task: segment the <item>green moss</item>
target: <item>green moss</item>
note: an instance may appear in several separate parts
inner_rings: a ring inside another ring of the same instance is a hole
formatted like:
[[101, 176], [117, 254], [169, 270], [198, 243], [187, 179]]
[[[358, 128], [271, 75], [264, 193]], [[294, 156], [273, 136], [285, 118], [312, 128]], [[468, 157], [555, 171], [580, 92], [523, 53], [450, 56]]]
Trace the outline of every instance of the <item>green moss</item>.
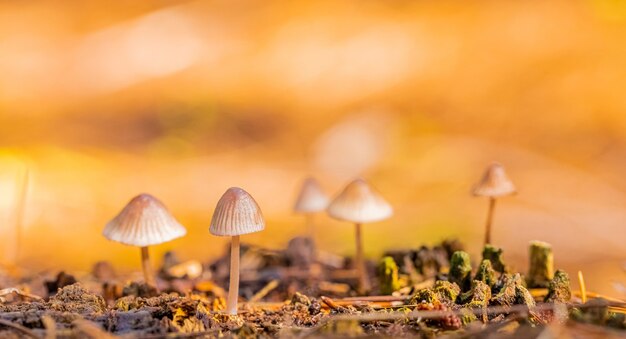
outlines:
[[529, 250], [530, 264], [527, 280], [528, 287], [548, 287], [549, 282], [552, 280], [554, 273], [553, 255], [551, 245], [547, 243], [539, 241], [531, 241]]
[[396, 263], [392, 257], [387, 256], [382, 258], [379, 264], [378, 270], [378, 274], [380, 285], [380, 290], [382, 294], [390, 294], [399, 289], [398, 272], [398, 267]]
[[451, 304], [455, 302], [457, 298], [460, 293], [460, 288], [457, 284], [447, 281], [436, 281], [434, 287], [433, 285], [433, 290], [439, 300], [446, 303]]
[[598, 325], [606, 325], [613, 313], [608, 310], [609, 303], [606, 299], [600, 298], [589, 299], [591, 300], [584, 304], [585, 308], [575, 309], [570, 310], [570, 316], [574, 319], [581, 322], [590, 323]]
[[481, 281], [491, 287], [495, 285], [496, 281], [495, 272], [492, 267], [490, 260], [483, 260], [478, 268], [476, 275], [474, 279], [475, 280]]
[[469, 324], [478, 320], [478, 319], [474, 313], [474, 311], [469, 308], [462, 308], [460, 311], [460, 318], [463, 325], [465, 325]]
[[528, 306], [529, 308], [533, 308], [536, 305], [534, 299], [528, 289], [521, 284], [517, 284], [515, 288], [515, 304], [522, 304]]
[[549, 282], [548, 287], [548, 293], [543, 301], [547, 302], [568, 302], [571, 298], [571, 294], [570, 281], [569, 277], [567, 273], [561, 270], [557, 270], [555, 273], [554, 278]]
[[609, 315], [607, 321], [607, 325], [614, 328], [621, 329], [626, 329], [626, 314], [622, 313], [609, 312]]
[[488, 305], [491, 298], [491, 289], [488, 285], [481, 281], [476, 280], [472, 281], [472, 286], [469, 291], [462, 294], [459, 299], [466, 306], [473, 309], [478, 308], [482, 309], [482, 321], [485, 322], [488, 320], [486, 309]]
[[503, 250], [490, 244], [486, 244], [484, 248], [482, 254], [482, 259], [490, 261], [492, 268], [496, 271], [502, 273], [506, 273], [506, 266], [502, 258]]
[[511, 275], [513, 274], [504, 274], [494, 289], [498, 289], [499, 292], [492, 297], [491, 302], [497, 305], [506, 306], [510, 306], [516, 304], [522, 304], [526, 305], [530, 308], [534, 307], [535, 303], [533, 297], [524, 285], [522, 280], [519, 274]]
[[469, 254], [463, 251], [457, 251], [453, 253], [451, 258], [449, 276], [449, 281], [455, 283], [460, 287], [463, 292], [469, 289], [471, 284], [471, 269], [470, 258]]
[[432, 289], [428, 288], [423, 288], [425, 289], [418, 290], [415, 294], [411, 299], [410, 303], [413, 304], [418, 304], [423, 302], [435, 304], [439, 304], [441, 302], [440, 301], [437, 295]]

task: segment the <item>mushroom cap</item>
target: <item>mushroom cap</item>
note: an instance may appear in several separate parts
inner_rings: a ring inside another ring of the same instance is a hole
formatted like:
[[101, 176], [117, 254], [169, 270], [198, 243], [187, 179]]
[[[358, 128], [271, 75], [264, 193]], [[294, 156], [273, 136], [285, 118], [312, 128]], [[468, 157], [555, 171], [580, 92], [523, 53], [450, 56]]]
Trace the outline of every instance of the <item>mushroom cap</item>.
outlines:
[[472, 194], [476, 196], [499, 197], [509, 195], [516, 193], [516, 189], [514, 185], [507, 175], [502, 165], [496, 162], [495, 162], [488, 166], [482, 178], [472, 189]]
[[107, 239], [129, 245], [143, 247], [163, 243], [186, 235], [186, 229], [172, 216], [163, 203], [154, 197], [148, 194], [140, 194], [132, 199], [122, 210], [117, 216], [107, 223], [102, 233]]
[[311, 177], [308, 177], [303, 183], [301, 189], [294, 206], [294, 211], [297, 213], [313, 213], [322, 211], [326, 209], [329, 202], [329, 198], [323, 191], [318, 181]]
[[366, 223], [384, 220], [393, 215], [393, 210], [390, 204], [373, 188], [368, 183], [362, 179], [356, 179], [346, 186], [342, 192], [331, 202], [327, 209], [328, 214], [332, 217], [338, 219], [358, 223]]
[[251, 195], [241, 188], [235, 187], [231, 187], [221, 197], [216, 206], [211, 222], [209, 232], [214, 235], [219, 236], [233, 236], [240, 235], [262, 231], [266, 225], [261, 211], [258, 205]]

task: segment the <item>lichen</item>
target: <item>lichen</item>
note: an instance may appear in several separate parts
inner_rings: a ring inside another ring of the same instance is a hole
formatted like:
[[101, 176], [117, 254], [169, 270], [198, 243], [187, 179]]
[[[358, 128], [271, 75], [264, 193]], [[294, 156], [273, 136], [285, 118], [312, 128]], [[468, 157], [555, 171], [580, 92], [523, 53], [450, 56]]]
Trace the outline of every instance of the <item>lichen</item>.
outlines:
[[441, 302], [440, 301], [437, 295], [432, 289], [428, 288], [424, 288], [417, 291], [411, 299], [410, 303], [412, 304], [427, 303], [434, 304], [438, 304]]
[[449, 281], [455, 283], [460, 287], [463, 292], [469, 289], [471, 284], [471, 270], [470, 257], [468, 253], [463, 251], [457, 251], [453, 253], [450, 264]]
[[487, 318], [486, 309], [488, 305], [491, 298], [491, 289], [488, 285], [481, 281], [473, 280], [471, 289], [467, 292], [463, 293], [460, 297], [460, 299], [467, 307], [472, 308], [480, 308], [483, 310], [482, 315], [482, 319], [485, 323], [488, 319]]
[[481, 307], [487, 307], [491, 298], [491, 290], [489, 286], [481, 281], [475, 280], [472, 282], [472, 286], [470, 290], [462, 294], [460, 299], [463, 303], [472, 308]]
[[571, 294], [570, 281], [569, 277], [567, 273], [561, 270], [557, 270], [553, 278], [548, 285], [548, 293], [543, 301], [548, 302], [568, 302], [571, 298]]
[[504, 274], [494, 289], [500, 291], [491, 298], [491, 303], [503, 306], [510, 306], [516, 304], [526, 304], [529, 308], [536, 306], [533, 297], [523, 284], [523, 282], [519, 274], [511, 275], [513, 274]]
[[548, 287], [549, 282], [552, 280], [554, 274], [553, 261], [553, 255], [551, 245], [547, 243], [539, 241], [532, 241], [529, 248], [530, 264], [527, 280], [527, 285], [532, 288], [537, 287], [541, 287], [543, 288]]
[[478, 320], [472, 309], [465, 307], [467, 308], [462, 308], [460, 311], [460, 318], [463, 325], [465, 325], [469, 324]]
[[390, 294], [399, 289], [398, 272], [398, 267], [396, 263], [392, 257], [388, 256], [382, 258], [379, 264], [378, 270], [378, 274], [380, 285], [380, 289], [381, 293], [386, 295]]
[[436, 281], [432, 289], [435, 294], [440, 301], [446, 303], [451, 304], [455, 302], [457, 298], [461, 291], [459, 286], [455, 283], [447, 281], [440, 280]]
[[490, 261], [492, 268], [496, 271], [500, 273], [504, 273], [507, 271], [504, 262], [502, 258], [503, 250], [490, 244], [486, 244], [483, 250], [482, 255], [482, 259]]
[[492, 266], [491, 261], [485, 259], [481, 263], [477, 270], [474, 280], [481, 281], [491, 287], [495, 285], [496, 281], [495, 272]]

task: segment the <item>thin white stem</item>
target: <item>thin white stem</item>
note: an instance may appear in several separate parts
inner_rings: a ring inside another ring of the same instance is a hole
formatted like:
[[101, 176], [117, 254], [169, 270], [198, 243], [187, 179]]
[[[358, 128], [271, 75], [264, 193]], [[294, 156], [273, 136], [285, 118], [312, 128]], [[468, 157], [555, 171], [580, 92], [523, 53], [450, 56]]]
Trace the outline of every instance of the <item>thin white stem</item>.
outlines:
[[150, 263], [149, 251], [147, 246], [143, 246], [145, 247], [141, 247], [141, 255], [142, 267], [146, 284], [147, 284], [156, 288], [156, 284], [153, 272]]
[[488, 215], [487, 213], [486, 228], [484, 245], [490, 244], [491, 242], [491, 231], [493, 219], [494, 210], [495, 210], [496, 199], [490, 196], [489, 200]]
[[314, 214], [312, 213], [306, 213], [305, 215], [307, 232], [310, 239], [314, 240], [315, 233], [314, 220]]
[[237, 314], [237, 305], [239, 293], [239, 275], [240, 241], [240, 236], [232, 236], [231, 249], [230, 276], [229, 287], [227, 303], [227, 308], [226, 310], [228, 314], [235, 315]]
[[359, 292], [364, 293], [368, 292], [371, 288], [365, 265], [363, 245], [362, 232], [362, 225], [359, 223], [355, 224], [356, 251], [355, 264], [359, 277]]

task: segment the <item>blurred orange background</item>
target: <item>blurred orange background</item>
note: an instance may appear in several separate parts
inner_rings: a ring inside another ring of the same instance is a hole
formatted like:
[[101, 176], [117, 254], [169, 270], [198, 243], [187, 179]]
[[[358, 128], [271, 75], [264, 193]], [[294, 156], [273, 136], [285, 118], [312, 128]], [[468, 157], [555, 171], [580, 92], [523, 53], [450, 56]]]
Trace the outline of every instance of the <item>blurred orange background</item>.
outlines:
[[[245, 241], [279, 249], [291, 237], [305, 232], [304, 220], [290, 211], [302, 178], [312, 174], [334, 195], [352, 178], [364, 175], [397, 209], [392, 220], [365, 226], [366, 253], [373, 258], [389, 247], [415, 247], [455, 236], [465, 242], [476, 260], [480, 252], [487, 201], [469, 196], [469, 189], [492, 159], [504, 163], [520, 194], [500, 200], [496, 212], [493, 241], [505, 249], [505, 257], [520, 270], [526, 270], [527, 243], [537, 238], [554, 244], [556, 266], [567, 269], [573, 279], [577, 270], [585, 272], [589, 289], [624, 298], [626, 248], [624, 244], [626, 213], [626, 72], [626, 3], [613, 0], [568, 2], [559, 1], [542, 2], [370, 1], [265, 2], [261, 1], [134, 1], [129, 3], [73, 2], [0, 2], [0, 235], [4, 240], [3, 261], [13, 261], [15, 225], [20, 222], [20, 192], [28, 170], [27, 195], [23, 206], [24, 244], [19, 262], [33, 268], [87, 270], [95, 260], [107, 259], [124, 269], [138, 269], [138, 250], [104, 240], [101, 228], [135, 195], [145, 191], [159, 197], [188, 229], [187, 237], [156, 247], [157, 254], [174, 248], [182, 258], [210, 259], [222, 253], [227, 240], [208, 235], [208, 226], [215, 203], [229, 186], [242, 186], [260, 203], [267, 220], [266, 232], [244, 237]], [[319, 216], [317, 244], [323, 249], [349, 255], [354, 251], [352, 226]]]

